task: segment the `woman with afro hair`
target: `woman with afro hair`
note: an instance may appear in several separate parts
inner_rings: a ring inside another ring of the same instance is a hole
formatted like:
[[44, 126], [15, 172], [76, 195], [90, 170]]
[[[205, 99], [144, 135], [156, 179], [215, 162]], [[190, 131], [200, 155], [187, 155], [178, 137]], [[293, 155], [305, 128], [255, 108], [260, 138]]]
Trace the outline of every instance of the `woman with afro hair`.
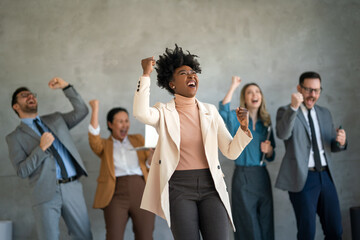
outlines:
[[158, 142], [151, 163], [151, 167], [142, 200], [141, 207], [165, 219], [170, 227], [175, 240], [200, 239], [200, 232], [203, 240], [220, 239], [229, 239], [229, 220], [235, 230], [232, 219], [228, 193], [218, 157], [218, 149], [229, 159], [236, 159], [253, 137], [248, 127], [248, 111], [242, 107], [237, 109], [237, 116], [240, 126], [233, 138], [227, 129], [215, 106], [201, 102], [195, 98], [199, 85], [199, 79], [196, 73], [201, 73], [200, 65], [196, 59], [197, 55], [192, 55], [189, 51], [185, 52], [175, 44], [175, 49], [166, 49], [156, 62], [157, 84], [160, 88], [164, 88], [175, 97], [167, 103], [156, 103], [153, 107], [149, 107], [150, 87], [150, 75], [155, 64], [154, 56], [141, 61], [143, 74], [140, 78], [135, 92], [133, 108], [134, 117], [144, 123], [155, 127], [159, 135]]

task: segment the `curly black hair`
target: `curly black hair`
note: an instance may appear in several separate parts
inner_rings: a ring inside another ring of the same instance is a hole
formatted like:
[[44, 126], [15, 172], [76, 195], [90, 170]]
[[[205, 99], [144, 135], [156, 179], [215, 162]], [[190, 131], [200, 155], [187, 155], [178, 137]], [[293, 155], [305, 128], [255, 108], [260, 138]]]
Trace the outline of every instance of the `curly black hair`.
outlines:
[[201, 69], [199, 63], [195, 58], [199, 56], [191, 54], [188, 50], [185, 54], [182, 49], [182, 48], [175, 44], [175, 48], [174, 50], [167, 48], [166, 49], [164, 54], [159, 56], [159, 60], [156, 61], [157, 81], [157, 85], [161, 88], [165, 88], [170, 94], [174, 95], [174, 91], [169, 85], [170, 82], [173, 81], [173, 75], [176, 69], [180, 67], [185, 65], [190, 67], [197, 73], [201, 73]]

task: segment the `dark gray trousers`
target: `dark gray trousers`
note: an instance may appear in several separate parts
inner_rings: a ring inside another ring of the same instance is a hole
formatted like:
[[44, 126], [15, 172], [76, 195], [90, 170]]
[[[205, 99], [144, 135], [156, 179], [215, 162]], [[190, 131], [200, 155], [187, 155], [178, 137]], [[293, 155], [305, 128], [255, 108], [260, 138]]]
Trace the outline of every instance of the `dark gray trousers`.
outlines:
[[271, 184], [268, 172], [265, 167], [255, 166], [250, 167], [236, 166], [232, 181], [232, 212], [236, 230], [235, 235], [235, 240], [274, 240], [274, 235], [273, 201]]
[[175, 240], [196, 240], [200, 239], [200, 230], [203, 240], [225, 240], [229, 238], [229, 219], [225, 208], [215, 188], [211, 174], [209, 169], [201, 169], [199, 170], [189, 170], [175, 171], [169, 182], [170, 217], [171, 219], [171, 230]]

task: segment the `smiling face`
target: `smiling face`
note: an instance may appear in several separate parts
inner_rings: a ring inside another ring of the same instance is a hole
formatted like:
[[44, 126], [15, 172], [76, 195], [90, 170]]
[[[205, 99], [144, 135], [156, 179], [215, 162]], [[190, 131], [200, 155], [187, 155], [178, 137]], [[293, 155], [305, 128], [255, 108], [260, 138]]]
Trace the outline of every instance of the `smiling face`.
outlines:
[[191, 98], [195, 96], [197, 92], [199, 83], [198, 77], [196, 73], [191, 67], [184, 65], [180, 67], [175, 69], [173, 76], [173, 80], [169, 83], [170, 88], [174, 90], [175, 94], [178, 94], [182, 96]]
[[33, 93], [29, 91], [22, 91], [18, 93], [16, 97], [16, 102], [13, 106], [13, 109], [16, 110], [20, 117], [23, 118], [30, 117], [30, 115], [36, 115], [37, 113], [38, 103], [36, 98], [36, 94]]
[[123, 141], [126, 136], [127, 136], [129, 128], [130, 128], [130, 124], [128, 116], [129, 115], [125, 112], [122, 111], [115, 114], [112, 122], [108, 122], [108, 127], [111, 129], [112, 135], [114, 138], [120, 141]]
[[305, 107], [309, 109], [313, 108], [313, 107], [317, 101], [320, 96], [321, 88], [321, 82], [319, 78], [305, 78], [302, 84], [297, 86], [297, 90], [303, 95], [304, 103]]
[[262, 95], [261, 91], [258, 86], [253, 85], [249, 85], [245, 90], [244, 95], [244, 99], [245, 105], [248, 110], [257, 110], [260, 108], [262, 101]]

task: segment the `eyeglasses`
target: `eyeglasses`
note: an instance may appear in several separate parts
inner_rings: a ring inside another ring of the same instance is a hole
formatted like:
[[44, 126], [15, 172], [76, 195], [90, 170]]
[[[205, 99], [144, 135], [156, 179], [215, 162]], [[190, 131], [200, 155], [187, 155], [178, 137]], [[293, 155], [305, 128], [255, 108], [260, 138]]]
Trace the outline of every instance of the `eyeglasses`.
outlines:
[[21, 93], [16, 97], [27, 98], [30, 96], [33, 96], [35, 99], [37, 96], [37, 94], [36, 93], [28, 92], [23, 92]]
[[313, 91], [315, 94], [319, 94], [322, 90], [322, 87], [316, 89], [304, 87], [305, 86], [300, 85], [302, 89], [303, 88], [304, 89], [306, 93], [311, 94]]

